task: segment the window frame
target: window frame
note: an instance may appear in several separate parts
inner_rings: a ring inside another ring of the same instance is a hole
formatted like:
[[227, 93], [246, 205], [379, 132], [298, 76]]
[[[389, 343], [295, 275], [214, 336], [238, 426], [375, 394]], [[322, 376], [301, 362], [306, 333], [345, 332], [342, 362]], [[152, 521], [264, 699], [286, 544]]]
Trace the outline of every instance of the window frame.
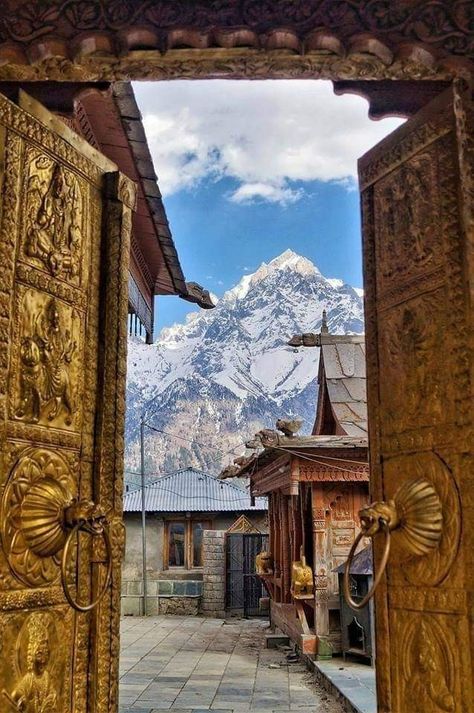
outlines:
[[[165, 521], [163, 551], [163, 570], [177, 571], [190, 570], [195, 570], [199, 571], [203, 569], [202, 565], [194, 565], [194, 554], [193, 529], [195, 524], [202, 523], [203, 527], [203, 531], [207, 529], [213, 529], [212, 519], [208, 517], [201, 517], [189, 518], [176, 516], [178, 517], [167, 517]], [[170, 529], [173, 524], [184, 524], [184, 565], [170, 565]]]

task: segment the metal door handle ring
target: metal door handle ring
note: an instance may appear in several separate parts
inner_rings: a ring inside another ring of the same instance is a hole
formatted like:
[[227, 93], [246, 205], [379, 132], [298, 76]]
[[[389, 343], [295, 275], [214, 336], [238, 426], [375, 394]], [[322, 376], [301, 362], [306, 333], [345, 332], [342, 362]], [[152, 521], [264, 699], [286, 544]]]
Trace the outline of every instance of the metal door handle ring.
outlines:
[[372, 586], [367, 594], [363, 597], [361, 601], [357, 602], [352, 598], [350, 591], [349, 579], [350, 575], [350, 568], [357, 548], [362, 539], [366, 534], [364, 530], [361, 530], [354, 541], [351, 548], [345, 565], [343, 583], [343, 590], [346, 601], [351, 608], [355, 610], [359, 610], [363, 609], [374, 595], [375, 591], [379, 585], [385, 570], [390, 553], [391, 539], [391, 531], [390, 526], [387, 520], [381, 517], [379, 520], [380, 529], [385, 533], [385, 545], [381, 561], [374, 579]]
[[[111, 577], [112, 571], [112, 552], [110, 536], [107, 527], [103, 527], [100, 532], [93, 533], [90, 529], [84, 530], [83, 523], [80, 522], [75, 524], [69, 532], [67, 536], [62, 555], [61, 562], [61, 581], [65, 596], [70, 605], [77, 611], [82, 612], [88, 612], [97, 607], [103, 598], [107, 591]], [[77, 533], [82, 530], [86, 531], [96, 536], [102, 535], [104, 540], [107, 555], [107, 567], [106, 576], [100, 592], [95, 600], [86, 605], [82, 605], [74, 599], [70, 591], [67, 579], [67, 566], [69, 559], [69, 555], [73, 541]]]

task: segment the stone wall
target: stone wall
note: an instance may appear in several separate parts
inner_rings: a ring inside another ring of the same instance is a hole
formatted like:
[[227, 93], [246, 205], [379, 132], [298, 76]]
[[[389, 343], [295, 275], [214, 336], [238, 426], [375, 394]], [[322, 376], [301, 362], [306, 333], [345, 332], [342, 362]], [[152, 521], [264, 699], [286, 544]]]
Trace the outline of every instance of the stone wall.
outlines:
[[225, 618], [226, 574], [225, 531], [213, 530], [206, 530], [203, 534], [203, 593], [201, 605], [201, 612], [205, 616]]
[[[148, 580], [147, 585], [147, 615], [168, 614], [197, 615], [200, 610], [200, 602], [202, 594], [202, 581], [196, 580], [166, 580]], [[143, 609], [143, 582], [138, 581], [123, 581], [121, 602], [122, 608], [122, 615], [129, 616], [135, 616], [142, 615]]]

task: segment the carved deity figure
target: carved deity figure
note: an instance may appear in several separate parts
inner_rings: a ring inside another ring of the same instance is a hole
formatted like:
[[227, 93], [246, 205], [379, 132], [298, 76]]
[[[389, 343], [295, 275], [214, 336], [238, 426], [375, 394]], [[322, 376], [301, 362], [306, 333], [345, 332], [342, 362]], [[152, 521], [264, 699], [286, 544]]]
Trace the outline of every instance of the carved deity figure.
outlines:
[[446, 681], [446, 673], [439, 661], [436, 650], [437, 645], [427, 626], [422, 622], [414, 641], [413, 670], [406, 689], [411, 701], [416, 702], [416, 711], [436, 711], [449, 713], [455, 710], [455, 701]]
[[68, 426], [72, 423], [73, 403], [69, 369], [77, 343], [71, 338], [71, 332], [63, 327], [60, 310], [56, 300], [51, 298], [36, 319], [34, 333], [23, 337], [20, 352], [21, 367], [20, 372], [20, 402], [16, 412], [17, 418], [28, 420], [37, 424], [44, 412], [48, 420], [54, 420], [64, 408], [66, 413], [65, 422]]
[[27, 235], [26, 252], [29, 256], [40, 259], [53, 275], [65, 273], [73, 277], [77, 274], [79, 269], [78, 250], [81, 239], [80, 220], [80, 196], [76, 178], [57, 163], [54, 167], [49, 183], [44, 191], [44, 184], [36, 174], [32, 175], [28, 181], [27, 200], [31, 218]]
[[57, 709], [57, 694], [54, 688], [48, 668], [51, 656], [48, 625], [49, 621], [47, 615], [40, 613], [33, 613], [28, 622], [27, 632], [28, 640], [26, 652], [26, 672], [20, 680], [10, 697], [20, 713], [54, 713]]
[[37, 423], [40, 417], [41, 403], [42, 357], [39, 346], [33, 337], [27, 336], [22, 339], [20, 351], [21, 368], [20, 385], [20, 403], [16, 413], [17, 418], [23, 418], [27, 417], [32, 423]]
[[407, 307], [392, 321], [388, 322], [389, 327], [386, 338], [387, 356], [391, 365], [399, 364], [398, 368], [397, 379], [404, 377], [404, 389], [387, 388], [387, 398], [390, 404], [390, 417], [396, 420], [399, 412], [403, 413], [405, 422], [410, 425], [415, 418], [422, 418], [427, 413], [430, 419], [438, 421], [443, 415], [442, 402], [441, 372], [432, 365], [432, 355], [436, 347], [437, 333], [433, 328], [433, 322], [430, 318], [431, 311], [437, 307], [429, 301], [420, 306], [419, 312]]
[[66, 409], [66, 423], [70, 426], [73, 408], [69, 372], [69, 367], [77, 344], [71, 338], [70, 330], [62, 330], [61, 319], [56, 301], [53, 297], [47, 305], [44, 316], [39, 327], [38, 336], [42, 348], [45, 368], [45, 385], [44, 392], [45, 400], [54, 402], [48, 414], [48, 419], [52, 420], [57, 417], [62, 407]]

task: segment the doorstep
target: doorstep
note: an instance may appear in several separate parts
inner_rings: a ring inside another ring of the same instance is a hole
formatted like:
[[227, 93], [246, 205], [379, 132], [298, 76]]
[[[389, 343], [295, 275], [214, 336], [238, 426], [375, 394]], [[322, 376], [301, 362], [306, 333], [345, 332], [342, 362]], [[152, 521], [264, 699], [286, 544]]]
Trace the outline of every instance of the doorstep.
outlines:
[[347, 713], [377, 713], [375, 674], [375, 669], [371, 666], [354, 661], [348, 661], [344, 662], [342, 658], [334, 658], [329, 661], [317, 661], [305, 656], [308, 668], [314, 671], [318, 682], [327, 690], [335, 695], [339, 699]]

